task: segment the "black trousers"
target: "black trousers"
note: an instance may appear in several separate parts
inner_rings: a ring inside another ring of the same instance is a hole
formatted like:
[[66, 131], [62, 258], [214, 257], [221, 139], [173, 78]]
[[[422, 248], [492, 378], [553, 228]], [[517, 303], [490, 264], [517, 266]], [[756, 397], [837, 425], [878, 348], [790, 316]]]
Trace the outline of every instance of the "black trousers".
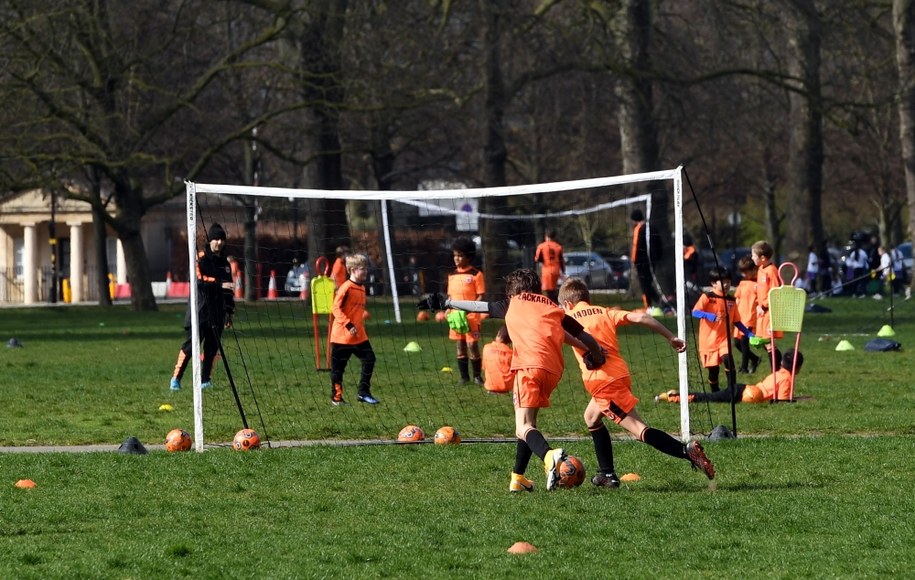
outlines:
[[[224, 326], [224, 321], [214, 325], [204, 321], [200, 321], [200, 334], [202, 342], [203, 352], [203, 359], [201, 365], [201, 382], [204, 383], [210, 381], [215, 357], [219, 350], [219, 344]], [[185, 356], [182, 362], [181, 368], [177, 378], [180, 380], [192, 356], [192, 344], [191, 328], [186, 326], [186, 340], [182, 345], [181, 349]]]
[[358, 395], [370, 395], [371, 381], [376, 358], [369, 340], [353, 345], [331, 343], [331, 396], [335, 395], [333, 384], [343, 384], [343, 375], [349, 360], [354, 354], [362, 363]]

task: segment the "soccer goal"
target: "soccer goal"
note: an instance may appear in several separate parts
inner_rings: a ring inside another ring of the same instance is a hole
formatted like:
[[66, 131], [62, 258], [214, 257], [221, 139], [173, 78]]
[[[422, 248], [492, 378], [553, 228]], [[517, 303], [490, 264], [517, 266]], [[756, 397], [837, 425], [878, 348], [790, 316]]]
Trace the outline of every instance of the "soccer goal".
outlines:
[[[514, 439], [511, 397], [460, 380], [456, 350], [446, 324], [416, 311], [421, 294], [446, 291], [446, 277], [453, 268], [452, 245], [458, 237], [470, 239], [477, 250], [472, 263], [484, 273], [487, 301], [504, 298], [503, 276], [517, 268], [536, 268], [535, 249], [549, 230], [564, 248], [567, 273], [587, 280], [595, 303], [629, 310], [642, 307], [637, 279], [629, 258], [632, 235], [631, 210], [641, 209], [661, 249], [652, 265], [653, 283], [672, 309], [659, 319], [690, 344], [690, 351], [678, 356], [661, 338], [640, 328], [624, 329], [620, 346], [632, 373], [634, 393], [641, 399], [640, 411], [654, 426], [679, 434], [685, 441], [691, 434], [688, 406], [654, 405], [654, 394], [676, 387], [685, 394], [692, 376], [697, 379], [695, 344], [688, 327], [683, 262], [682, 168], [640, 174], [498, 188], [476, 188], [446, 181], [423, 182], [413, 191], [335, 191], [186, 183], [188, 273], [195, 272], [195, 253], [205, 245], [205, 230], [217, 222], [229, 233], [224, 253], [230, 257], [237, 286], [235, 324], [222, 335], [223, 357], [214, 367], [213, 388], [200, 391], [199, 346], [195, 341], [193, 360], [195, 435], [196, 448], [228, 441], [245, 425], [258, 430], [263, 440], [275, 446], [294, 441], [367, 443], [393, 440], [404, 425], [417, 424], [430, 436], [439, 426], [457, 427], [465, 441]], [[370, 406], [356, 401], [361, 362], [352, 357], [344, 375], [344, 406], [330, 405], [330, 377], [324, 367], [329, 316], [314, 306], [326, 298], [310, 294], [310, 280], [326, 281], [339, 246], [369, 257], [366, 330], [377, 357], [371, 391], [382, 403]], [[551, 437], [586, 436], [581, 414], [588, 400], [572, 350], [567, 348], [565, 377], [552, 398], [553, 407], [541, 416], [541, 428]], [[479, 348], [493, 339], [502, 321], [488, 319], [483, 322]], [[197, 288], [190, 284], [191, 312], [196, 313]], [[199, 320], [192, 318], [192, 332], [199, 337]]]

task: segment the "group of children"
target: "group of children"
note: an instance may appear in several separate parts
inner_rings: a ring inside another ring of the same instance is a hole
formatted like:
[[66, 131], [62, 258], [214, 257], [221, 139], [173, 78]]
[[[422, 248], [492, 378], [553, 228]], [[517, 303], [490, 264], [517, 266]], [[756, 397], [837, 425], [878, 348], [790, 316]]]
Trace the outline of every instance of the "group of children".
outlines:
[[[539, 410], [550, 406], [550, 398], [564, 371], [563, 343], [572, 346], [578, 356], [584, 385], [591, 397], [584, 412], [584, 418], [593, 442], [600, 470], [591, 480], [594, 486], [616, 488], [621, 484], [615, 470], [611, 439], [603, 418], [613, 421], [641, 441], [668, 455], [687, 461], [711, 480], [715, 475], [714, 467], [697, 440], [684, 444], [663, 431], [649, 427], [634, 410], [638, 400], [632, 393], [629, 369], [618, 350], [617, 327], [637, 323], [663, 336], [675, 351], [683, 352], [687, 345], [647, 313], [609, 309], [591, 304], [588, 286], [578, 278], [567, 278], [558, 290], [558, 304], [543, 294], [542, 280], [534, 270], [519, 269], [506, 276], [506, 299], [494, 302], [481, 301], [484, 291], [457, 293], [452, 291], [451, 277], [447, 296], [433, 294], [420, 302], [420, 308], [454, 311], [505, 319], [494, 341], [483, 348], [480, 366], [486, 373], [485, 387], [492, 392], [512, 392], [515, 420], [516, 454], [509, 485], [510, 492], [532, 491], [535, 485], [525, 474], [531, 457], [536, 454], [544, 463], [547, 490], [554, 490], [559, 480], [559, 469], [567, 454], [563, 448], [552, 448], [537, 426]], [[456, 245], [454, 249], [455, 265], [461, 270], [464, 249]], [[471, 271], [463, 271], [464, 286], [472, 286]], [[470, 339], [479, 342], [479, 326]]]

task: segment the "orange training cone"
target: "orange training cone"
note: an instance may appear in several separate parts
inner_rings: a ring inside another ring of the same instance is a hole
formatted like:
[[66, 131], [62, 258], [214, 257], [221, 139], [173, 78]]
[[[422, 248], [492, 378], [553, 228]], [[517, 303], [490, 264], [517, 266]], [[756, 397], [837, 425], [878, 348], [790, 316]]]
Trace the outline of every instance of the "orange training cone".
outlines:
[[275, 270], [271, 270], [268, 288], [267, 299], [270, 300], [274, 300], [278, 298], [278, 294], [276, 280], [276, 274]]
[[234, 296], [236, 299], [240, 299], [244, 297], [243, 278], [239, 271], [235, 279], [235, 287]]
[[167, 298], [170, 289], [171, 288], [172, 280], [172, 276], [170, 271], [169, 270], [166, 274], [166, 290], [165, 294]]
[[299, 276], [299, 282], [301, 290], [300, 291], [300, 300], [308, 300], [309, 296], [309, 291], [308, 284], [306, 280], [304, 272]]

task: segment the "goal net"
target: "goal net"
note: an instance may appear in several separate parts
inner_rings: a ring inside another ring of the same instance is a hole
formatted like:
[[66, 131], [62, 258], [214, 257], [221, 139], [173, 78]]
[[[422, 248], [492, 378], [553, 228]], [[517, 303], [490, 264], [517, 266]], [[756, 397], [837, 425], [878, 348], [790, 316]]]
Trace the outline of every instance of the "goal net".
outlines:
[[[592, 303], [630, 310], [643, 307], [637, 277], [630, 259], [634, 208], [645, 214], [657, 251], [653, 251], [652, 282], [669, 308], [657, 318], [689, 343], [689, 352], [678, 356], [660, 336], [635, 325], [621, 329], [621, 353], [629, 365], [641, 414], [654, 426], [687, 438], [691, 435], [688, 406], [654, 405], [654, 395], [673, 388], [683, 392], [701, 381], [690, 327], [683, 262], [682, 168], [642, 174], [500, 188], [471, 188], [448, 182], [424, 182], [417, 191], [331, 191], [187, 183], [187, 234], [188, 272], [195, 272], [195, 255], [206, 243], [206, 230], [218, 222], [228, 233], [223, 254], [230, 257], [236, 288], [234, 324], [222, 334], [222, 353], [214, 366], [212, 388], [200, 391], [200, 345], [194, 340], [193, 387], [196, 445], [227, 443], [246, 424], [274, 446], [295, 442], [381, 442], [394, 440], [404, 425], [419, 425], [430, 439], [439, 426], [455, 426], [466, 440], [514, 440], [511, 394], [494, 394], [479, 384], [462, 382], [455, 340], [450, 340], [448, 324], [419, 313], [416, 306], [421, 294], [446, 291], [446, 277], [454, 268], [452, 246], [459, 237], [471, 240], [476, 250], [472, 263], [484, 273], [486, 301], [504, 298], [504, 275], [518, 268], [537, 268], [534, 251], [550, 230], [564, 249], [568, 274], [585, 279], [592, 290]], [[329, 302], [334, 294], [329, 270], [341, 245], [369, 258], [365, 328], [376, 357], [370, 392], [381, 402], [375, 405], [356, 401], [362, 364], [352, 356], [342, 379], [346, 405], [332, 406], [328, 351]], [[581, 416], [588, 400], [573, 352], [566, 348], [566, 372], [539, 427], [551, 438], [586, 436]], [[503, 321], [484, 319], [478, 348], [492, 341]], [[196, 313], [197, 287], [190, 284], [191, 313]], [[191, 320], [193, 336], [201, 336], [196, 316]]]

